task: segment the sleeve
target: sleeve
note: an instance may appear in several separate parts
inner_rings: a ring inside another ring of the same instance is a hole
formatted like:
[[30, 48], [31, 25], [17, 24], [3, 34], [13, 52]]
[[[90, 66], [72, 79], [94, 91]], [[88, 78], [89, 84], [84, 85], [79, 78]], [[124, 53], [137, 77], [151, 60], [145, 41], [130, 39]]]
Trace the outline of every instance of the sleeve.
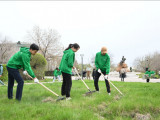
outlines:
[[59, 73], [60, 76], [62, 74], [60, 70]]
[[30, 59], [27, 55], [23, 54], [22, 55], [22, 60], [24, 65], [23, 69], [24, 67], [24, 71], [25, 69], [31, 77], [34, 78], [35, 78], [35, 75], [31, 68], [30, 63]]
[[73, 67], [75, 56], [74, 52], [73, 54], [68, 55], [68, 65], [69, 67]]
[[110, 57], [108, 55], [106, 66], [106, 74], [108, 75], [110, 71]]
[[95, 65], [98, 70], [99, 68], [98, 61], [98, 57], [96, 53], [95, 61]]

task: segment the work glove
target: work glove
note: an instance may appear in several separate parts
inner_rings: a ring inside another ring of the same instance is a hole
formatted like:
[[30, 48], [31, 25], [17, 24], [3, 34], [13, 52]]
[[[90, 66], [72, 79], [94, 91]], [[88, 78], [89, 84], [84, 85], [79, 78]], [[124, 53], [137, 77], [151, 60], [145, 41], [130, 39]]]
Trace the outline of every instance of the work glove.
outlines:
[[108, 79], [108, 75], [105, 75], [104, 78], [105, 79], [107, 80]]
[[98, 72], [101, 73], [101, 71], [102, 70], [98, 69]]
[[34, 82], [37, 83], [39, 83], [39, 80], [36, 78], [34, 78]]
[[29, 73], [27, 71], [23, 71], [23, 74], [26, 75]]

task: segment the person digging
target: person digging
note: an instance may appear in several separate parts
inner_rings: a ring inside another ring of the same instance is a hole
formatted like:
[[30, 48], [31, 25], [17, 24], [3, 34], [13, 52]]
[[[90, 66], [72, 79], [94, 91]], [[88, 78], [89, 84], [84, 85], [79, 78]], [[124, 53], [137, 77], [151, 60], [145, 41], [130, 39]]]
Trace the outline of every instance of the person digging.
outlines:
[[8, 62], [7, 66], [8, 74], [8, 99], [13, 99], [13, 92], [14, 80], [16, 80], [18, 84], [17, 87], [16, 96], [16, 100], [21, 101], [23, 88], [24, 81], [19, 72], [19, 69], [23, 68], [23, 74], [25, 75], [29, 74], [34, 80], [35, 83], [39, 83], [39, 81], [36, 77], [34, 73], [31, 68], [30, 63], [31, 55], [35, 55], [38, 52], [39, 48], [36, 44], [31, 44], [30, 47], [31, 48], [21, 47], [19, 52], [15, 53], [10, 59]]
[[98, 84], [99, 78], [101, 75], [102, 73], [104, 76], [105, 82], [108, 94], [110, 95], [111, 91], [110, 89], [110, 85], [108, 79], [108, 75], [110, 71], [110, 58], [108, 54], [107, 53], [107, 49], [106, 47], [102, 47], [101, 50], [101, 52], [99, 52], [96, 54], [95, 61], [96, 71], [95, 73], [94, 84], [96, 91], [99, 91], [99, 87]]

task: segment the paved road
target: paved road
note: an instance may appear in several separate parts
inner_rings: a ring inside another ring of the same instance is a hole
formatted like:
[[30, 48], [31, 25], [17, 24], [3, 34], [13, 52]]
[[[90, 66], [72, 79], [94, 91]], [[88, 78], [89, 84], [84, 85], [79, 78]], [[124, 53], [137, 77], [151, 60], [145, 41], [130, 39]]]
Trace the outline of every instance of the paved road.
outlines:
[[[138, 77], [137, 74], [141, 74], [138, 72], [128, 72], [127, 74], [127, 78], [124, 79], [125, 82], [146, 82], [146, 80], [142, 80], [144, 79]], [[119, 77], [119, 73], [117, 72], [110, 72], [109, 77], [110, 80], [113, 81], [121, 81], [121, 79]], [[150, 82], [157, 83], [155, 82], [160, 82], [160, 79], [151, 79]], [[100, 79], [102, 80], [104, 78], [101, 77]]]

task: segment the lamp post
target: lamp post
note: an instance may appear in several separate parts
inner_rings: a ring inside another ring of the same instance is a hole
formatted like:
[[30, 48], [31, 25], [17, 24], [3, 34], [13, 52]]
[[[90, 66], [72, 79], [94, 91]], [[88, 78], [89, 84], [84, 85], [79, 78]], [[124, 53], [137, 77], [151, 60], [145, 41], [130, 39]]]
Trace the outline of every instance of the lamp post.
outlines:
[[82, 71], [81, 76], [82, 74], [82, 80], [83, 78], [83, 58], [84, 54], [80, 54], [82, 63]]

